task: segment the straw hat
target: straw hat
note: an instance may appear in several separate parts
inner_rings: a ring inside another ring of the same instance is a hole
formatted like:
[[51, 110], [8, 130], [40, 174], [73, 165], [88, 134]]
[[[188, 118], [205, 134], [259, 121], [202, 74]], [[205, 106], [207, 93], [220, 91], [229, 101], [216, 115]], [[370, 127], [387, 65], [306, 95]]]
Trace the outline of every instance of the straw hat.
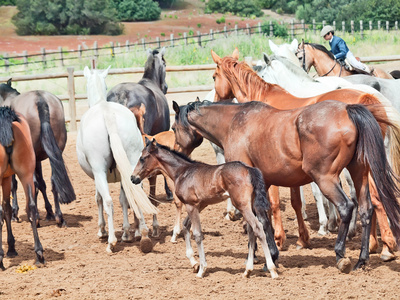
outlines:
[[334, 29], [332, 26], [328, 25], [326, 26], [324, 26], [320, 33], [321, 37], [323, 37], [327, 34], [332, 31], [333, 33]]

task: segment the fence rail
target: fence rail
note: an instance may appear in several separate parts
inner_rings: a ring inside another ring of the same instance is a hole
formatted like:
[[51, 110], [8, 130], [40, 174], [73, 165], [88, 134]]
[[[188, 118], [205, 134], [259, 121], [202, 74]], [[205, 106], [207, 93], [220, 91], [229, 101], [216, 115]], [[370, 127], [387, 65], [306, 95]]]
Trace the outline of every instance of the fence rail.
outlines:
[[[196, 44], [201, 45], [214, 40], [228, 37], [230, 35], [240, 35], [263, 34], [273, 37], [276, 24], [271, 21], [268, 23], [258, 23], [257, 26], [248, 26], [240, 28], [236, 25], [232, 28], [224, 26], [223, 30], [212, 30], [208, 33], [201, 33], [197, 30], [197, 35], [184, 33], [182, 37], [176, 38], [172, 33], [168, 39], [161, 40], [158, 36], [155, 41], [147, 41], [143, 38], [139, 41], [132, 43], [128, 40], [122, 45], [118, 43], [110, 42], [110, 46], [101, 47], [95, 42], [92, 48], [83, 49], [79, 44], [78, 50], [63, 50], [62, 47], [58, 47], [58, 51], [46, 52], [46, 48], [42, 48], [40, 53], [30, 54], [26, 51], [19, 55], [10, 57], [6, 52], [0, 59], [0, 67], [3, 67], [7, 73], [11, 67], [18, 67], [27, 70], [30, 64], [42, 64], [43, 68], [58, 67], [66, 67], [68, 61], [72, 66], [75, 61], [85, 59], [96, 58], [107, 55], [112, 57], [133, 51], [141, 51], [149, 48], [172, 47], [184, 45]], [[390, 25], [387, 20], [384, 25], [379, 21], [375, 24], [368, 22], [368, 26], [362, 21], [357, 24], [351, 21], [347, 28], [344, 21], [339, 25], [334, 21], [332, 25], [336, 30], [349, 31], [353, 36], [356, 31], [363, 37], [366, 30], [375, 30], [398, 31], [398, 21]], [[278, 24], [285, 26], [289, 35], [292, 39], [298, 36], [310, 31], [316, 34], [319, 29], [327, 23], [325, 22], [315, 22], [315, 19], [310, 25], [302, 21], [297, 23], [293, 20], [289, 23], [284, 23]]]

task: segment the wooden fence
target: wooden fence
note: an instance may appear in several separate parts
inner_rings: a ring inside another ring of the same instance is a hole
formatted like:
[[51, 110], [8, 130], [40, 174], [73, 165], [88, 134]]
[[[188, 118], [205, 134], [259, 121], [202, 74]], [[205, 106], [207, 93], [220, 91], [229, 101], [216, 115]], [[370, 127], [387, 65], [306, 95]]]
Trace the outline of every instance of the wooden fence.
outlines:
[[[58, 51], [47, 52], [45, 48], [42, 48], [40, 53], [30, 54], [26, 51], [19, 55], [10, 57], [8, 53], [4, 53], [2, 57], [0, 55], [0, 67], [3, 67], [7, 73], [10, 68], [20, 66], [22, 71], [27, 70], [30, 64], [41, 64], [43, 68], [57, 67], [63, 67], [67, 66], [67, 61], [72, 64], [83, 59], [108, 55], [114, 56], [132, 51], [145, 50], [149, 47], [152, 48], [171, 47], [183, 45], [196, 44], [200, 46], [205, 43], [218, 39], [226, 38], [230, 35], [241, 35], [264, 34], [270, 37], [274, 36], [274, 24], [271, 20], [269, 23], [259, 23], [255, 26], [250, 26], [246, 23], [246, 27], [239, 28], [237, 24], [231, 28], [224, 26], [223, 30], [212, 30], [208, 33], [201, 33], [198, 30], [196, 35], [192, 32], [188, 33], [184, 32], [182, 37], [174, 38], [174, 34], [170, 34], [169, 40], [166, 36], [162, 41], [159, 36], [152, 43], [143, 38], [139, 41], [133, 43], [127, 39], [124, 45], [118, 43], [110, 42], [110, 45], [105, 47], [99, 47], [96, 41], [92, 48], [82, 49], [81, 45], [75, 50], [63, 50], [62, 47], [58, 47]], [[366, 30], [373, 30], [373, 29], [398, 32], [398, 21], [391, 25], [386, 21], [384, 26], [380, 20], [375, 25], [370, 20], [368, 24], [361, 21], [357, 25], [353, 20], [347, 28], [345, 22], [338, 24], [334, 21], [332, 25], [336, 30], [349, 31], [353, 36], [355, 32], [359, 32], [363, 39]], [[302, 35], [309, 31], [315, 34], [326, 22], [316, 22], [315, 20], [310, 24], [306, 24], [303, 19], [300, 23], [293, 20], [289, 23], [280, 23], [286, 27], [289, 35], [292, 39], [297, 36]]]

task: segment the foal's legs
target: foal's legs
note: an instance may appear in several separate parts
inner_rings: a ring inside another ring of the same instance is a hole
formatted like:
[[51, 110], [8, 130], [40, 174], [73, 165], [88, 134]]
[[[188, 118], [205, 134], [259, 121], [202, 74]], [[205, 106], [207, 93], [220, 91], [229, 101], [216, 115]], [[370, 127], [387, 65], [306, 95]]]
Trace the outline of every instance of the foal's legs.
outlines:
[[198, 263], [194, 257], [194, 252], [192, 247], [191, 244], [190, 230], [191, 226], [191, 220], [189, 215], [187, 215], [183, 222], [183, 230], [186, 246], [186, 257], [189, 259], [190, 263], [194, 270], [194, 272], [198, 272], [199, 268], [199, 264]]
[[[159, 203], [156, 201], [154, 201], [155, 197], [156, 189], [156, 182], [157, 176], [153, 176], [148, 178], [150, 187], [149, 196], [150, 200], [153, 205], [158, 206]], [[153, 223], [152, 225], [153, 229], [152, 236], [154, 237], [158, 237], [159, 235], [159, 225], [156, 214], [154, 214], [153, 217]]]
[[[274, 186], [270, 186], [268, 190], [270, 202], [271, 203], [272, 217], [273, 217], [275, 230], [274, 235], [276, 243], [277, 246], [279, 250], [282, 250], [283, 246], [284, 243], [286, 239], [286, 235], [284, 230], [283, 227], [282, 218], [280, 209], [279, 188], [280, 187]], [[300, 209], [301, 211], [301, 206]]]
[[132, 242], [133, 240], [133, 238], [131, 234], [130, 233], [130, 225], [128, 217], [128, 202], [124, 191], [121, 184], [120, 196], [119, 197], [120, 204], [122, 208], [123, 218], [123, 230], [122, 241], [127, 242]]
[[310, 246], [308, 229], [307, 228], [303, 219], [302, 214], [301, 207], [302, 205], [300, 195], [300, 191], [299, 187], [292, 187], [291, 189], [290, 187], [291, 195], [291, 204], [295, 211], [298, 223], [299, 238], [297, 242], [297, 248], [307, 248]]

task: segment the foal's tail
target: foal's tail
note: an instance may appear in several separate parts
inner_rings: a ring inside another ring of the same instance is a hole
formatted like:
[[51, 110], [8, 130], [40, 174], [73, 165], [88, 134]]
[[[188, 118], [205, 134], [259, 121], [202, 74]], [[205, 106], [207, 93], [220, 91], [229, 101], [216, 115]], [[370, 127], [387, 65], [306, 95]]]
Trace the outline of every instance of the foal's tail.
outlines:
[[110, 145], [117, 168], [120, 173], [122, 187], [126, 195], [128, 201], [136, 216], [140, 216], [141, 212], [152, 214], [156, 214], [157, 210], [149, 200], [147, 196], [141, 187], [132, 183], [130, 179], [133, 170], [124, 148], [120, 137], [118, 133], [116, 122], [116, 117], [114, 113], [108, 113], [104, 113], [104, 118], [110, 141]]
[[63, 158], [61, 149], [59, 147], [50, 124], [50, 115], [48, 103], [43, 98], [39, 91], [37, 94], [38, 100], [36, 104], [38, 109], [39, 117], [41, 125], [41, 131], [40, 138], [42, 146], [49, 158], [52, 171], [52, 181], [54, 190], [59, 196], [59, 202], [63, 204], [70, 203], [76, 199], [76, 196], [71, 182], [68, 175]]
[[377, 108], [373, 106], [369, 109], [362, 105], [355, 104], [346, 106], [349, 117], [356, 126], [358, 133], [358, 139], [356, 151], [357, 159], [363, 162], [369, 166], [372, 177], [378, 190], [379, 198], [382, 203], [390, 221], [392, 231], [396, 238], [397, 245], [400, 245], [400, 207], [396, 197], [400, 196], [400, 190], [398, 187], [399, 178], [393, 172], [386, 157], [383, 140], [380, 128], [375, 117], [380, 118], [378, 113], [373, 109]]

